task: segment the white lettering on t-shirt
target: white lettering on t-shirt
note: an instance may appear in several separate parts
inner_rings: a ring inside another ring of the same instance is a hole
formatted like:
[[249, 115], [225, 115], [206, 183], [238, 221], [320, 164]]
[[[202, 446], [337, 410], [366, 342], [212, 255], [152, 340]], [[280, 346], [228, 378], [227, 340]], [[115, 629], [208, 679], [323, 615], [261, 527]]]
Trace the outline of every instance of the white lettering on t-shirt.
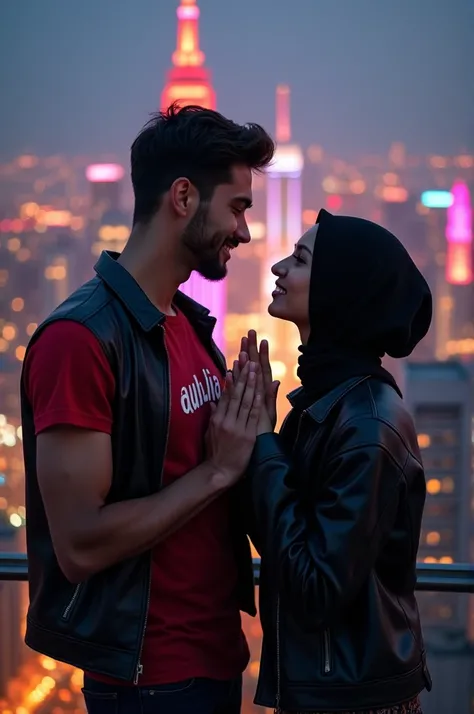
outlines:
[[181, 406], [184, 413], [187, 414], [193, 413], [205, 404], [209, 402], [217, 402], [221, 395], [221, 389], [219, 380], [216, 375], [211, 375], [210, 370], [203, 368], [201, 381], [194, 373], [192, 383], [181, 388]]

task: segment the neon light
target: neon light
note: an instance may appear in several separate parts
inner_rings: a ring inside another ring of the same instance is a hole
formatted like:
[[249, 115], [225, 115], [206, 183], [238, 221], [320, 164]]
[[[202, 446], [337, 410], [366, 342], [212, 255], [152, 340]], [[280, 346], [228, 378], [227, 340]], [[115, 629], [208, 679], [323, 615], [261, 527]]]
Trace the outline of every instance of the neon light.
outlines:
[[448, 242], [461, 243], [472, 243], [472, 214], [469, 190], [466, 184], [459, 182], [452, 187], [453, 204], [448, 209], [447, 217], [446, 236]]
[[195, 272], [193, 272], [187, 282], [180, 287], [181, 291], [194, 300], [209, 309], [211, 315], [217, 320], [213, 335], [214, 340], [222, 351], [224, 351], [225, 345], [225, 329], [226, 299], [227, 293], [225, 280], [217, 282], [212, 282], [205, 280], [202, 276]]
[[408, 192], [405, 188], [401, 187], [391, 186], [384, 186], [381, 193], [383, 201], [390, 203], [402, 203], [407, 201], [408, 197]]
[[130, 233], [130, 229], [125, 225], [104, 225], [99, 228], [98, 237], [103, 241], [125, 241], [129, 237]]
[[280, 208], [282, 196], [282, 187], [280, 178], [277, 175], [273, 176], [269, 175], [267, 179], [267, 250], [271, 253], [277, 248], [281, 239], [282, 228], [281, 213]]
[[186, 85], [180, 86], [173, 83], [168, 89], [167, 94], [171, 104], [174, 101], [183, 102], [184, 105], [192, 103], [192, 101], [196, 102], [199, 100], [204, 100], [209, 97], [209, 88], [204, 85]]
[[12, 220], [11, 227], [12, 232], [17, 233], [19, 233], [23, 231], [25, 227], [25, 222], [20, 219], [16, 218]]
[[446, 273], [446, 279], [448, 283], [455, 285], [467, 285], [471, 283], [473, 279], [472, 262], [472, 251], [471, 244], [466, 242], [462, 243], [448, 242], [447, 250]]
[[108, 183], [120, 181], [124, 176], [124, 171], [123, 167], [117, 164], [92, 164], [87, 167], [86, 172], [86, 177], [89, 182], [94, 183]]
[[421, 193], [421, 201], [422, 205], [428, 208], [448, 208], [452, 205], [453, 201], [453, 196], [450, 191], [438, 190], [429, 190]]
[[265, 223], [261, 222], [255, 222], [249, 221], [247, 225], [248, 225], [249, 232], [251, 236], [252, 240], [261, 240], [265, 238], [266, 232], [266, 227]]
[[336, 177], [332, 176], [328, 176], [323, 179], [322, 183], [322, 187], [325, 192], [330, 194], [337, 193], [340, 189], [341, 183]]
[[49, 211], [44, 211], [44, 215], [41, 216], [41, 220], [38, 221], [43, 224], [50, 227], [65, 227], [70, 225], [72, 217], [71, 211], [61, 210], [47, 210]]
[[343, 201], [341, 196], [337, 194], [332, 194], [327, 197], [326, 204], [328, 209], [330, 210], [337, 211], [341, 209], [342, 207]]
[[284, 143], [291, 141], [290, 98], [290, 88], [286, 85], [278, 85], [276, 92], [276, 141]]
[[316, 210], [310, 209], [306, 209], [305, 211], [304, 209], [302, 216], [303, 222], [305, 226], [310, 226], [315, 224], [316, 222], [317, 217], [318, 213]]
[[199, 26], [198, 21], [200, 13], [198, 6], [193, 3], [182, 2], [177, 9], [178, 24], [177, 39], [177, 45], [172, 57], [172, 61], [175, 67], [199, 67], [203, 65], [206, 57], [199, 47]]
[[302, 194], [301, 181], [300, 176], [287, 180], [287, 205], [286, 226], [287, 248], [289, 254], [294, 244], [298, 241], [302, 234]]
[[278, 174], [279, 176], [293, 174], [299, 175], [303, 168], [304, 162], [304, 158], [300, 148], [295, 145], [279, 146], [275, 153], [273, 161], [266, 171], [271, 175]]
[[184, 6], [182, 5], [177, 8], [177, 16], [179, 20], [196, 20], [199, 18], [200, 12], [198, 7], [194, 5], [195, 6]]
[[216, 100], [209, 71], [203, 66], [205, 57], [199, 46], [199, 9], [193, 0], [182, 0], [178, 10], [178, 24], [176, 49], [173, 53], [172, 58], [173, 67], [168, 73], [167, 82], [163, 90], [161, 98], [161, 110], [166, 110], [172, 103], [177, 102], [181, 107], [193, 104], [198, 104], [204, 107], [215, 109], [216, 105]]

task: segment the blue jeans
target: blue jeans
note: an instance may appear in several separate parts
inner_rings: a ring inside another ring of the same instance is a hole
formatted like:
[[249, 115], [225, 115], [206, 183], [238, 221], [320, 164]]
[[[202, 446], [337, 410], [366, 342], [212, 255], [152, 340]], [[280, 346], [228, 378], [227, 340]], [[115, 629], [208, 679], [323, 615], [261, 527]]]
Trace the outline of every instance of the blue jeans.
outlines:
[[222, 681], [200, 678], [190, 679], [177, 683], [165, 685], [135, 687], [129, 686], [114, 686], [100, 682], [85, 676], [83, 692], [88, 714], [241, 714], [242, 677], [229, 681]]

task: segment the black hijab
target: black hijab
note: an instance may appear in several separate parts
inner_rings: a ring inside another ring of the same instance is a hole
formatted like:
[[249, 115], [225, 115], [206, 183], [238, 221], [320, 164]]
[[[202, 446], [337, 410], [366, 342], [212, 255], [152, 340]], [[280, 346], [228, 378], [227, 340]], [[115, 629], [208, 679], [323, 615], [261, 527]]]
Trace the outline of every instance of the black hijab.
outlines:
[[428, 331], [432, 315], [432, 297], [428, 285], [403, 246], [394, 235], [379, 225], [359, 218], [332, 215], [322, 208], [316, 222], [319, 226], [315, 241], [312, 262], [309, 299], [310, 335], [307, 345], [300, 347], [298, 375], [304, 388], [298, 401], [300, 407], [304, 408], [347, 379], [358, 376], [375, 376], [390, 384], [401, 393], [392, 375], [382, 367], [381, 358], [386, 354], [396, 358], [407, 357]]

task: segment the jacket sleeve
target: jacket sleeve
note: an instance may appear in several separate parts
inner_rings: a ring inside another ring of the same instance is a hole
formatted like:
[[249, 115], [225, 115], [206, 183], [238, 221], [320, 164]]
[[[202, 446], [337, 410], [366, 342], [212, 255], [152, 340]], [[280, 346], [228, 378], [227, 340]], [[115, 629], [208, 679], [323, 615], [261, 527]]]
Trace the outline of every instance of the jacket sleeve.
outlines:
[[393, 455], [393, 434], [390, 451], [379, 439], [369, 437], [381, 428], [379, 424], [374, 428], [352, 424], [338, 440], [338, 446], [329, 457], [323, 476], [325, 486], [318, 493], [317, 502], [302, 502], [295, 489], [291, 463], [281, 447], [277, 434], [264, 434], [258, 438], [252, 461], [252, 495], [259, 528], [259, 542], [263, 559], [267, 559], [266, 571], [272, 572], [279, 580], [275, 584], [288, 602], [297, 619], [302, 620], [307, 627], [322, 628], [328, 626], [343, 607], [354, 599], [373, 566], [384, 539], [395, 521], [403, 478], [403, 468], [409, 453], [400, 438], [396, 436], [396, 459]]

